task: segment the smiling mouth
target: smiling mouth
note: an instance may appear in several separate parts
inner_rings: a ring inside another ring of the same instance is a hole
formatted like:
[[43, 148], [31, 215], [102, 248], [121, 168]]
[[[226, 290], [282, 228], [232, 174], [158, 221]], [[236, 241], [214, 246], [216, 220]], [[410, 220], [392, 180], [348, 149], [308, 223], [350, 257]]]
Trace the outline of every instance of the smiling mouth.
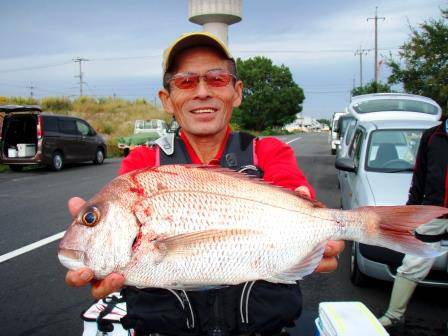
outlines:
[[211, 108], [202, 108], [198, 109], [195, 109], [190, 111], [191, 113], [196, 114], [203, 114], [212, 113], [217, 111], [217, 109]]

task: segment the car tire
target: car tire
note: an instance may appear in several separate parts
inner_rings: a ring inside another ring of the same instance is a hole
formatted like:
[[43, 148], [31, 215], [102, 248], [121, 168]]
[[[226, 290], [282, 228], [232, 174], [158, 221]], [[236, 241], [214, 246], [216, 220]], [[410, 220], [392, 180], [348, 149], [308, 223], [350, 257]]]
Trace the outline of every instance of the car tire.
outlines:
[[99, 165], [103, 164], [104, 160], [104, 153], [103, 149], [99, 148], [96, 151], [94, 161], [93, 159], [93, 163]]
[[9, 165], [10, 170], [11, 170], [15, 172], [19, 172], [23, 170], [23, 165]]
[[368, 285], [370, 278], [359, 270], [357, 258], [357, 253], [356, 246], [355, 242], [352, 242], [352, 246], [350, 256], [350, 279], [353, 285], [360, 287], [362, 287]]
[[59, 171], [62, 170], [64, 164], [64, 160], [63, 156], [61, 152], [54, 152], [52, 158], [51, 169], [55, 171]]

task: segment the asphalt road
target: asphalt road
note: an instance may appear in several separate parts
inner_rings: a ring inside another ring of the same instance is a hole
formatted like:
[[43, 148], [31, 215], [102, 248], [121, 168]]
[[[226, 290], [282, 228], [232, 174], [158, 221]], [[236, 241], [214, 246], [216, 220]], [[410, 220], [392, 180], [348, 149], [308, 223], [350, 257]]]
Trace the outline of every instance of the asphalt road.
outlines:
[[[64, 284], [65, 269], [57, 261], [57, 240], [0, 263], [0, 335], [82, 335], [82, 322], [79, 317], [80, 313], [92, 303], [88, 288], [72, 289]], [[0, 201], [2, 208], [0, 219], [0, 260], [8, 253], [61, 232], [65, 229], [71, 220], [66, 207], [67, 200], [74, 195], [89, 198], [117, 173], [119, 160], [107, 160], [103, 166], [94, 166], [89, 164], [72, 166], [56, 173], [41, 169], [17, 173], [9, 172], [0, 174]], [[363, 301], [377, 316], [386, 308], [392, 284], [378, 281], [366, 288], [356, 288], [349, 282], [349, 243], [341, 258], [338, 270], [330, 274], [312, 274], [302, 281], [302, 289], [304, 297], [304, 313], [294, 335], [312, 336], [314, 332], [312, 322], [317, 315], [318, 303], [324, 301]], [[300, 165], [316, 190], [317, 198], [329, 207], [339, 208], [339, 193], [333, 156], [328, 153], [327, 134], [317, 133], [284, 137], [296, 151]], [[418, 288], [409, 308], [408, 323], [404, 328], [390, 335], [436, 336], [443, 335], [442, 326], [448, 318], [447, 290], [431, 288]]]

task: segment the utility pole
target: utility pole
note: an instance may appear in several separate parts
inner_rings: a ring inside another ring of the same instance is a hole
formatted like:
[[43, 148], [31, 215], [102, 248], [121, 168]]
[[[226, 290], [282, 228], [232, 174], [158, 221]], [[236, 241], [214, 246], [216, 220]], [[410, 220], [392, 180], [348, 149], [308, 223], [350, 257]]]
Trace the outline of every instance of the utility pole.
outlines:
[[36, 88], [36, 87], [31, 84], [33, 83], [30, 83], [30, 86], [25, 87], [30, 89], [30, 97], [33, 98], [34, 96], [34, 94], [33, 89]]
[[83, 80], [82, 63], [84, 61], [90, 61], [87, 59], [78, 57], [78, 58], [72, 60], [76, 63], [76, 62], [79, 63], [79, 74], [78, 76], [74, 76], [75, 78], [79, 78], [80, 92], [79, 97], [83, 96], [83, 84], [85, 84], [85, 82]]
[[375, 83], [378, 83], [378, 66], [377, 62], [378, 58], [378, 49], [377, 28], [378, 24], [377, 23], [379, 19], [381, 20], [385, 20], [385, 17], [378, 17], [377, 12], [378, 7], [376, 7], [375, 12], [375, 17], [373, 18], [367, 18], [367, 21], [372, 20], [374, 20], [375, 32], [375, 46], [374, 69], [375, 79]]
[[360, 48], [356, 50], [354, 55], [356, 56], [359, 55], [360, 67], [360, 85], [362, 88], [363, 84], [363, 76], [362, 63], [362, 59], [363, 55], [367, 55], [367, 54], [369, 50], [367, 49], [362, 49], [360, 45]]

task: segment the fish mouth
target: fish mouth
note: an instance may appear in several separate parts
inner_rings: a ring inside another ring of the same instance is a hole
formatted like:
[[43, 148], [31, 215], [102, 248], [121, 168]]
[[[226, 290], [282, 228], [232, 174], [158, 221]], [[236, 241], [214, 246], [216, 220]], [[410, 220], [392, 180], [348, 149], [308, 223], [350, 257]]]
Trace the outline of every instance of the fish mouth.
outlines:
[[81, 268], [86, 267], [86, 266], [83, 261], [85, 256], [85, 252], [69, 249], [59, 249], [58, 254], [59, 261], [60, 261], [62, 265], [69, 269], [77, 269]]

